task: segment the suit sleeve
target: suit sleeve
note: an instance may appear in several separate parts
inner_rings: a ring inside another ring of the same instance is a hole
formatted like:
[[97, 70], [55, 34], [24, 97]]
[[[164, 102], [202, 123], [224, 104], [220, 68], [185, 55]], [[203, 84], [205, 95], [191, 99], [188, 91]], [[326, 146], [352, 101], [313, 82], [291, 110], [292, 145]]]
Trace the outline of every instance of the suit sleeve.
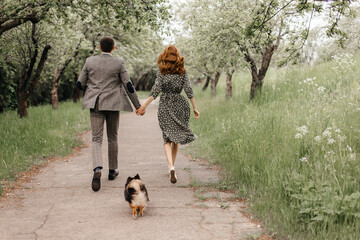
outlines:
[[132, 103], [137, 110], [141, 105], [138, 98], [137, 94], [133, 85], [130, 79], [130, 77], [127, 71], [127, 69], [123, 60], [121, 60], [120, 65], [120, 72], [119, 74], [120, 80], [122, 83]]
[[79, 76], [78, 81], [77, 79], [76, 85], [80, 90], [85, 91], [87, 87], [88, 75], [87, 63], [85, 60], [85, 63]]

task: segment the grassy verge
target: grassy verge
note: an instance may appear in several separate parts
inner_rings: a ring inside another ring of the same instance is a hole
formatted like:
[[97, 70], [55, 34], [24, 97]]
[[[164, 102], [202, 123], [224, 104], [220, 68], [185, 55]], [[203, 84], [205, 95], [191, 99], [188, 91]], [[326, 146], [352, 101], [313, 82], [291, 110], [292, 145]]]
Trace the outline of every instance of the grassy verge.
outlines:
[[199, 89], [195, 90], [201, 118], [191, 120], [191, 128], [199, 137], [190, 150], [195, 156], [206, 158], [221, 165], [230, 179], [235, 180], [238, 193], [250, 199], [251, 209], [264, 223], [270, 231], [276, 232], [278, 236], [293, 239], [356, 239], [360, 234], [360, 78], [360, 69], [355, 67], [354, 62], [360, 63], [360, 57], [343, 56], [333, 61], [310, 67], [291, 67], [279, 70], [271, 70], [268, 74], [261, 94], [254, 102], [249, 102], [250, 74], [246, 72], [238, 72], [233, 80], [233, 99], [226, 101], [224, 94], [224, 78], [220, 79], [217, 98], [210, 98], [210, 90], [203, 92]]
[[138, 94], [139, 99], [147, 99], [149, 97], [150, 91], [137, 91], [137, 96]]
[[50, 105], [29, 108], [29, 118], [20, 119], [15, 111], [0, 115], [0, 180], [14, 180], [17, 173], [26, 170], [29, 166], [42, 164], [45, 159], [50, 156], [63, 156], [67, 155], [71, 152], [73, 147], [81, 145], [76, 134], [89, 128], [89, 112], [81, 109], [81, 103], [66, 102], [60, 104], [58, 110], [53, 110]]

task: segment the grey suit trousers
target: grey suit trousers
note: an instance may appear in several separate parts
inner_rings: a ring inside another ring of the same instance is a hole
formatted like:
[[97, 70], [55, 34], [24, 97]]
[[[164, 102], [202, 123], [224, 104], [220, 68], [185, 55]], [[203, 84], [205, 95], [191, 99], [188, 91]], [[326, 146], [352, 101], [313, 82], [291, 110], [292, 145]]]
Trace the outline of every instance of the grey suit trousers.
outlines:
[[113, 170], [118, 168], [118, 147], [117, 136], [119, 125], [119, 111], [99, 111], [98, 107], [98, 103], [96, 103], [95, 108], [90, 110], [90, 117], [92, 132], [92, 150], [93, 170], [97, 167], [103, 167], [102, 156], [102, 146], [103, 134], [104, 122], [106, 122], [107, 135], [108, 143], [108, 159], [109, 169]]

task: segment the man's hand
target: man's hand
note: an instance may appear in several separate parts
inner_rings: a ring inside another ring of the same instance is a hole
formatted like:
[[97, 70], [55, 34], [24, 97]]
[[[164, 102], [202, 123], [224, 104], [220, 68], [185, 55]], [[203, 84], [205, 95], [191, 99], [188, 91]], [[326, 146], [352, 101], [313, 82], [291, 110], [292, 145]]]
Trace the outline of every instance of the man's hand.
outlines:
[[140, 107], [136, 110], [136, 113], [139, 117], [139, 115], [143, 116], [144, 115], [146, 111], [144, 107], [142, 106]]

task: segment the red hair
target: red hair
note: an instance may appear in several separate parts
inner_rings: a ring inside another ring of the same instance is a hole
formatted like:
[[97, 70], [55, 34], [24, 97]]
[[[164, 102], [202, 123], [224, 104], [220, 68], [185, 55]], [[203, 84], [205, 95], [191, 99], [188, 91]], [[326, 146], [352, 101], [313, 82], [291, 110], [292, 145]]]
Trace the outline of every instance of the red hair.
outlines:
[[162, 75], [169, 74], [181, 74], [179, 75], [185, 74], [186, 70], [184, 64], [184, 57], [181, 57], [179, 51], [174, 45], [170, 45], [165, 48], [165, 49], [162, 54], [159, 55], [158, 60], [158, 64], [160, 71]]

